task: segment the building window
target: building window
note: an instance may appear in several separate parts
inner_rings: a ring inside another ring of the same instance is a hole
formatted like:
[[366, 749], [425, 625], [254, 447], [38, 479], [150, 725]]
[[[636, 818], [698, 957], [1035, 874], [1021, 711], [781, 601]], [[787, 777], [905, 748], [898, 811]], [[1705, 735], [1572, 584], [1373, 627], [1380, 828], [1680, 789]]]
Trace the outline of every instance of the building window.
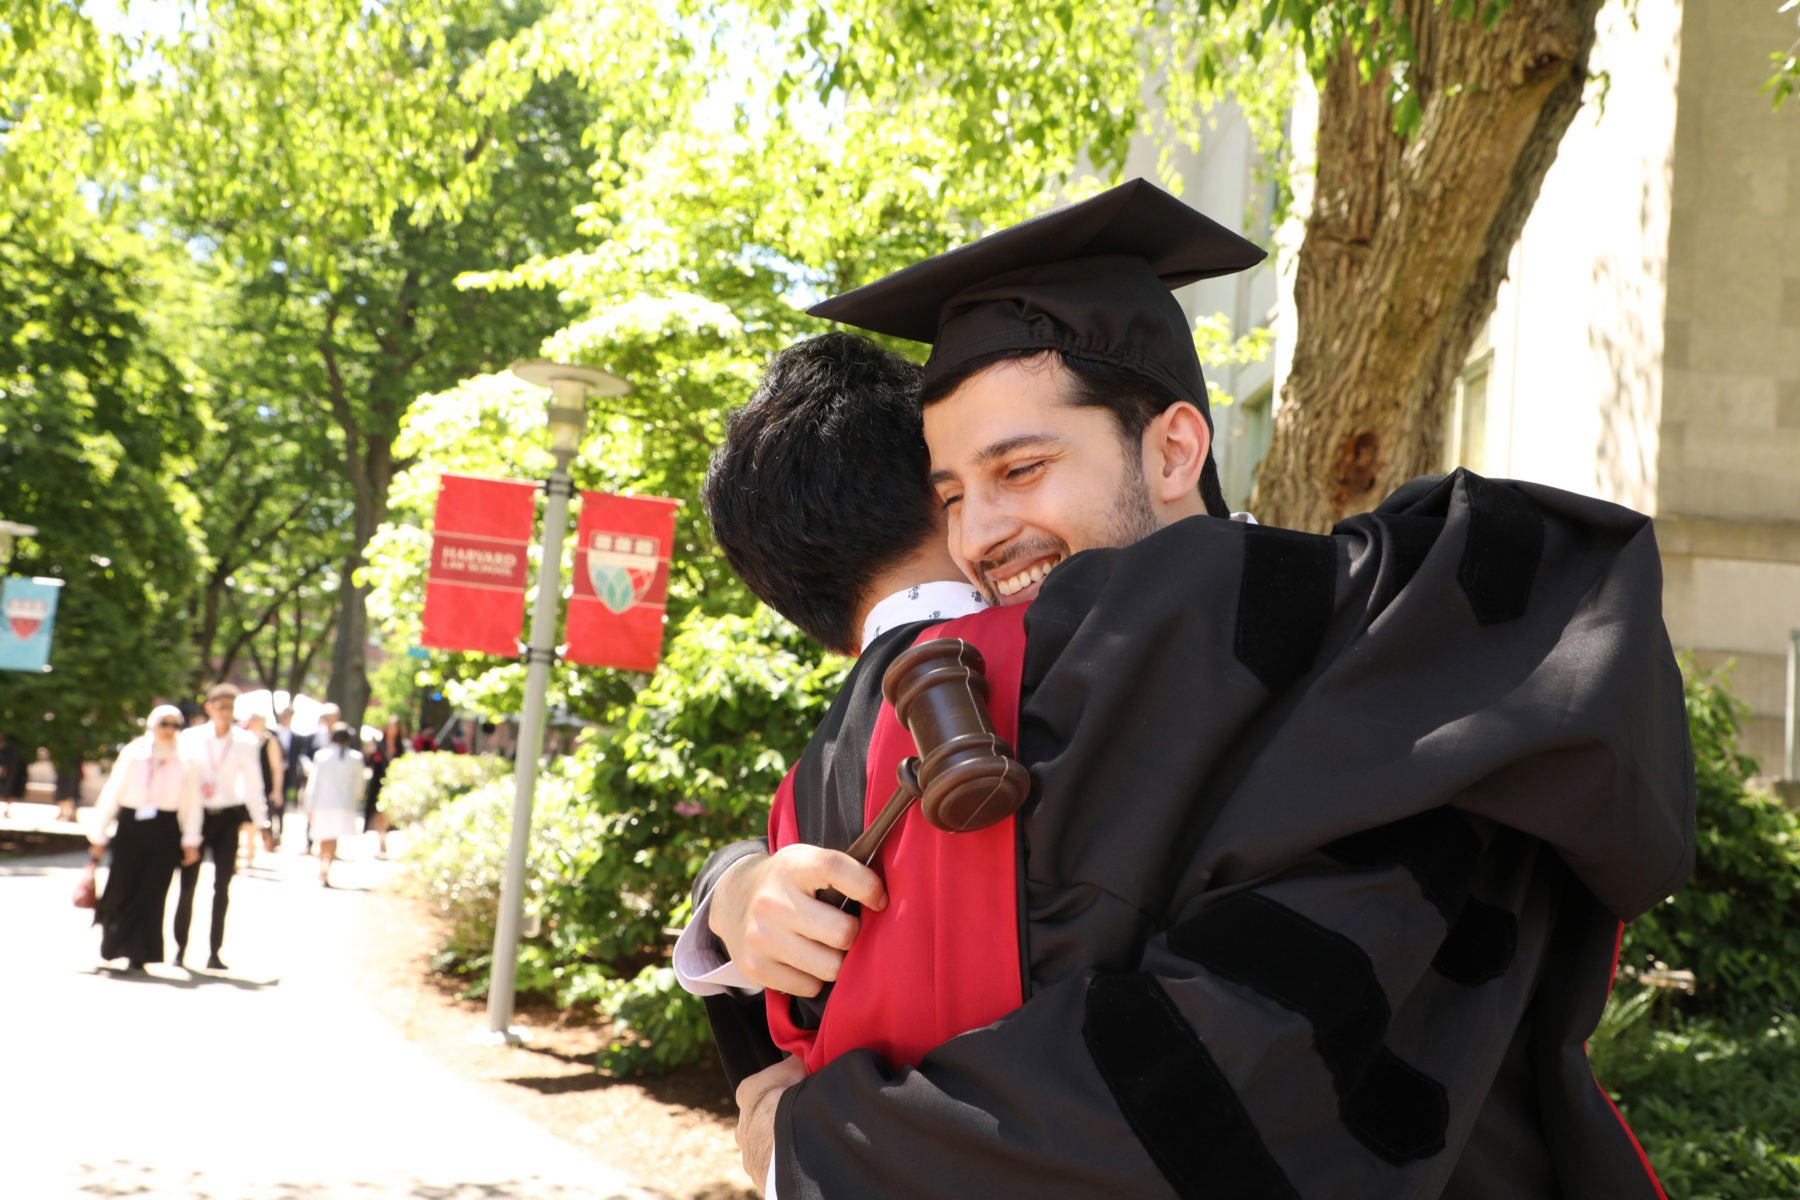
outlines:
[[1216, 452], [1220, 470], [1221, 486], [1228, 504], [1236, 511], [1246, 509], [1255, 482], [1257, 470], [1268, 450], [1272, 428], [1272, 385], [1265, 385], [1250, 397], [1216, 411], [1214, 415], [1218, 425], [1218, 446]]
[[1461, 466], [1478, 473], [1486, 473], [1486, 440], [1489, 382], [1493, 359], [1492, 348], [1487, 346], [1484, 328], [1478, 351], [1467, 363], [1455, 383], [1447, 412], [1443, 444], [1443, 465], [1446, 472]]

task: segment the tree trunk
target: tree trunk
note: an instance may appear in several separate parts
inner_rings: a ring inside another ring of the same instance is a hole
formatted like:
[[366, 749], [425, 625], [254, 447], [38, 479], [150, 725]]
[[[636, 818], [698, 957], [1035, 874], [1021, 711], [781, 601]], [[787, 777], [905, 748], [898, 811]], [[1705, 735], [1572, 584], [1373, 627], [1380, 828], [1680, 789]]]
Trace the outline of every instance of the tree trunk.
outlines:
[[385, 439], [371, 439], [351, 473], [355, 498], [353, 550], [344, 563], [339, 592], [339, 607], [327, 697], [341, 708], [343, 719], [354, 727], [360, 725], [370, 692], [367, 676], [367, 586], [357, 583], [356, 572], [365, 564], [364, 551], [386, 515], [388, 490], [393, 478], [391, 446]]
[[1343, 52], [1328, 66], [1320, 98], [1315, 196], [1296, 263], [1294, 298], [1298, 323], [1295, 351], [1252, 505], [1259, 517], [1288, 527], [1324, 531], [1345, 515], [1368, 510], [1407, 478], [1439, 470], [1447, 399], [1483, 321], [1491, 310], [1511, 251], [1581, 99], [1601, 0], [1513, 0], [1490, 31], [1477, 19], [1452, 19], [1447, 4], [1413, 0], [1403, 6], [1418, 50], [1411, 78], [1421, 106], [1421, 124], [1407, 140], [1395, 132], [1383, 73], [1364, 83], [1353, 55]]

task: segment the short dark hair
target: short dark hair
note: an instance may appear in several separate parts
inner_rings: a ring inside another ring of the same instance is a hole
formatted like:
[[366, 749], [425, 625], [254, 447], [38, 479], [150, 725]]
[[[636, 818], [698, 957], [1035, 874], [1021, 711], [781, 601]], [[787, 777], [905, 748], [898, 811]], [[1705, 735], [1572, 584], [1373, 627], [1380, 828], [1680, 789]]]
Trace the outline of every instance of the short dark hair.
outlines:
[[876, 577], [938, 532], [918, 398], [921, 371], [915, 364], [860, 335], [834, 332], [795, 344], [774, 356], [750, 402], [728, 415], [725, 438], [712, 457], [702, 495], [715, 537], [731, 566], [752, 592], [826, 647], [853, 651], [861, 640], [853, 621]]
[[[975, 374], [1001, 361], [1055, 353], [1068, 370], [1070, 379], [1069, 402], [1078, 407], [1103, 407], [1112, 414], [1121, 441], [1129, 453], [1137, 453], [1149, 422], [1181, 399], [1159, 381], [1126, 367], [1051, 350], [1007, 350], [974, 359], [956, 371], [937, 380], [921, 396], [921, 408], [940, 401]], [[1228, 519], [1232, 513], [1223, 495], [1213, 446], [1210, 442], [1197, 489], [1209, 516]], [[1209, 411], [1201, 409], [1210, 430], [1213, 426]]]

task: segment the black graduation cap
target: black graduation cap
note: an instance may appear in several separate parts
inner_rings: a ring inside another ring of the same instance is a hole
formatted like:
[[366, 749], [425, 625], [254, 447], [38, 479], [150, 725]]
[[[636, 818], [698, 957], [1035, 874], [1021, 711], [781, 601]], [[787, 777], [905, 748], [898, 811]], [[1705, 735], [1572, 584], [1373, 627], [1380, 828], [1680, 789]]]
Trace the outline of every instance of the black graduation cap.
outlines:
[[1192, 282], [1249, 269], [1265, 257], [1264, 251], [1147, 181], [1138, 178], [1082, 202], [1049, 212], [926, 260], [812, 307], [808, 313], [868, 330], [933, 344], [924, 372], [925, 387], [957, 373], [971, 361], [1004, 352], [1028, 353], [1049, 349], [1130, 369], [1157, 379], [1207, 413], [1205, 389], [1193, 343], [1192, 326], [1170, 291]]

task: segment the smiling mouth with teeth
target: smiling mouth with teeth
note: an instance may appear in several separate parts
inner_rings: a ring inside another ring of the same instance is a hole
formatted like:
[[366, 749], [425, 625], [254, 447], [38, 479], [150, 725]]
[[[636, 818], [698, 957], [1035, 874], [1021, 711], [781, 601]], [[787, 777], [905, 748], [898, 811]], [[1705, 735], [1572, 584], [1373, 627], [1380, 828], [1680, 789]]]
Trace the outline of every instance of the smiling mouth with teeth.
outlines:
[[995, 580], [993, 587], [1000, 597], [1009, 597], [1042, 580], [1063, 560], [1059, 558], [1038, 562], [1026, 570], [1004, 579]]

